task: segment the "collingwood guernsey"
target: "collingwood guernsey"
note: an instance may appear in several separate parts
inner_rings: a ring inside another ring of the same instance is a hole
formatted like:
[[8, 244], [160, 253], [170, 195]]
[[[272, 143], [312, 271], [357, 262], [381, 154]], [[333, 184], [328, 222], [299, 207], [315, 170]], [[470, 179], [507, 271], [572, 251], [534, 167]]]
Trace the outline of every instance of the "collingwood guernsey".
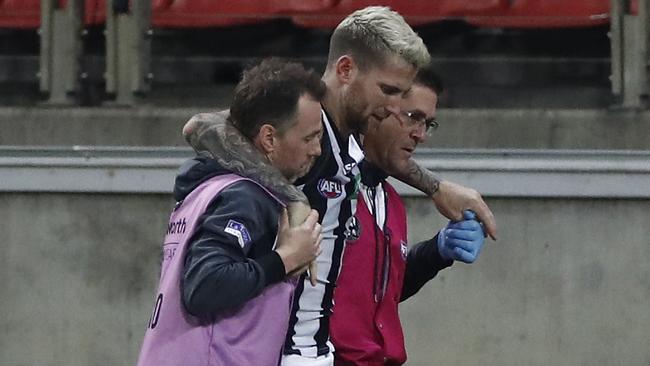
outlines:
[[335, 285], [338, 276], [345, 243], [346, 222], [352, 217], [356, 208], [356, 199], [359, 171], [358, 165], [363, 158], [363, 152], [353, 136], [345, 140], [331, 121], [324, 109], [321, 114], [325, 131], [321, 142], [322, 153], [308, 174], [296, 182], [306, 195], [312, 208], [318, 211], [322, 227], [322, 252], [317, 259], [318, 272], [317, 276], [318, 280], [317, 286], [313, 287], [305, 275], [300, 279], [294, 295], [292, 311], [283, 354], [293, 354], [308, 357], [315, 357], [327, 354], [335, 350], [329, 340], [329, 318], [332, 310]]

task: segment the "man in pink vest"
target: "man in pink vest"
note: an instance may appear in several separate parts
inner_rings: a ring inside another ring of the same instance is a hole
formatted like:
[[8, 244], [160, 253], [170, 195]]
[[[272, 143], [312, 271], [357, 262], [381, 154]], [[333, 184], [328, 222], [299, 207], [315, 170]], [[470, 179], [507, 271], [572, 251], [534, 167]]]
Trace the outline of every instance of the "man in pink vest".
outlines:
[[437, 127], [435, 116], [438, 96], [443, 90], [441, 81], [429, 66], [419, 70], [411, 89], [402, 101], [402, 114], [397, 118], [392, 116], [381, 121], [370, 123], [364, 137], [365, 160], [361, 164], [361, 182], [357, 196], [356, 213], [346, 223], [346, 247], [334, 297], [335, 306], [330, 321], [330, 331], [335, 350], [335, 366], [361, 366], [402, 365], [406, 360], [403, 334], [398, 312], [398, 304], [414, 294], [441, 270], [450, 266], [456, 260], [471, 264], [477, 259], [484, 241], [484, 233], [473, 212], [465, 210], [463, 220], [452, 222], [431, 239], [408, 248], [405, 206], [400, 197], [386, 178], [406, 165], [417, 145], [425, 140], [428, 133]]
[[[164, 242], [162, 267], [157, 296], [141, 350], [138, 366], [278, 365], [288, 325], [293, 293], [297, 278], [320, 252], [320, 226], [317, 212], [313, 210], [301, 225], [289, 227], [284, 203], [253, 181], [234, 174], [209, 157], [199, 156], [183, 164], [176, 180], [174, 194], [178, 203], [172, 212]], [[257, 150], [291, 182], [305, 174], [320, 154], [320, 140], [322, 133], [320, 102], [325, 93], [325, 86], [317, 75], [298, 64], [284, 62], [277, 59], [268, 59], [245, 72], [235, 91], [231, 107], [231, 122], [252, 144]]]

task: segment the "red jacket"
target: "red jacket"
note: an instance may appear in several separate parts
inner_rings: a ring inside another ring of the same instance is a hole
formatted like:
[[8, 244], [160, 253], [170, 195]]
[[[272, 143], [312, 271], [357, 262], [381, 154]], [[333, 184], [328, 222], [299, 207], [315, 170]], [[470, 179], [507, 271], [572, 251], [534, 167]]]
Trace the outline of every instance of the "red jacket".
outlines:
[[408, 251], [406, 213], [403, 202], [393, 187], [385, 181], [385, 175], [380, 175], [381, 179], [373, 181], [366, 168], [362, 173], [363, 183], [359, 192], [355, 216], [346, 225], [347, 240], [341, 269], [334, 295], [334, 307], [330, 322], [331, 339], [335, 347], [335, 366], [356, 365], [400, 365], [407, 361], [403, 334], [398, 312], [399, 302], [417, 291], [442, 268], [448, 267], [452, 263], [439, 257], [436, 244], [437, 238], [418, 244], [416, 250]]

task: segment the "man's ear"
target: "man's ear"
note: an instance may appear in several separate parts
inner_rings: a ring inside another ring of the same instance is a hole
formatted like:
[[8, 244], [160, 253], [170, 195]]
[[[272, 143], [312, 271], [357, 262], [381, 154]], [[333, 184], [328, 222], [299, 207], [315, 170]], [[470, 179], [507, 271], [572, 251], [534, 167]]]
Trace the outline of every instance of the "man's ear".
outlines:
[[350, 84], [355, 77], [358, 71], [357, 65], [353, 57], [349, 55], [343, 55], [337, 60], [336, 65], [336, 74], [338, 79], [341, 84]]
[[275, 138], [277, 131], [272, 125], [268, 124], [263, 124], [260, 128], [258, 135], [256, 137], [256, 143], [265, 155], [271, 154], [276, 148], [276, 140]]

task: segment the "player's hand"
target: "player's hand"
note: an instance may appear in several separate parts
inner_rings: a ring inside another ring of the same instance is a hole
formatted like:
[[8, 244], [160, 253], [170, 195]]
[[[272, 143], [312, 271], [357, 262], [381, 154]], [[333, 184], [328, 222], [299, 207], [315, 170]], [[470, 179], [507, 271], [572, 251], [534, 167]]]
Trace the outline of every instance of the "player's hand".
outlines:
[[454, 221], [458, 221], [462, 219], [464, 210], [470, 210], [476, 213], [477, 220], [484, 224], [486, 233], [493, 239], [496, 240], [497, 234], [497, 228], [496, 221], [493, 214], [481, 196], [476, 190], [448, 181], [441, 181], [437, 192], [432, 196], [437, 209], [441, 214]]
[[439, 232], [437, 245], [440, 254], [444, 259], [460, 261], [466, 263], [473, 263], [478, 257], [484, 243], [485, 236], [480, 224], [476, 219], [474, 212], [467, 210], [463, 212], [463, 220], [454, 222], [452, 220], [444, 229]]
[[[304, 222], [307, 217], [311, 211], [311, 207], [307, 204], [300, 201], [296, 201], [292, 202], [288, 202], [286, 207], [288, 212], [289, 218], [289, 223], [293, 226], [297, 226]], [[317, 261], [313, 259], [305, 268], [301, 268], [290, 274], [291, 275], [299, 275], [303, 273], [308, 270], [308, 274], [310, 282], [312, 286], [317, 286]]]
[[318, 222], [318, 211], [312, 210], [302, 224], [292, 227], [289, 224], [289, 220], [286, 208], [281, 215], [278, 230], [278, 237], [275, 250], [280, 256], [285, 267], [285, 273], [292, 275], [300, 275], [308, 266], [310, 262], [314, 261], [321, 252], [321, 226]]

